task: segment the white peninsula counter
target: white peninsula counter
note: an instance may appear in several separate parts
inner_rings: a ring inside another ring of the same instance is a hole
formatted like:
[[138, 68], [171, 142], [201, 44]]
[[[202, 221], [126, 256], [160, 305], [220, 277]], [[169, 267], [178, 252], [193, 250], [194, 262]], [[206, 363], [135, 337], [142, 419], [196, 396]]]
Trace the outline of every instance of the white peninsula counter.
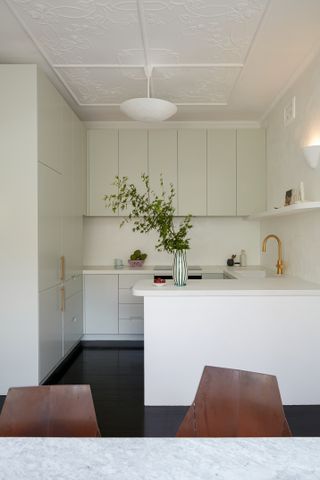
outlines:
[[145, 384], [145, 405], [191, 405], [204, 367], [208, 365], [247, 370], [276, 375], [284, 404], [320, 404], [320, 285], [284, 276], [272, 277], [213, 280], [189, 280], [187, 287], [175, 287], [170, 280], [164, 287], [153, 286], [151, 280], [141, 280], [134, 285], [133, 295], [144, 297]]

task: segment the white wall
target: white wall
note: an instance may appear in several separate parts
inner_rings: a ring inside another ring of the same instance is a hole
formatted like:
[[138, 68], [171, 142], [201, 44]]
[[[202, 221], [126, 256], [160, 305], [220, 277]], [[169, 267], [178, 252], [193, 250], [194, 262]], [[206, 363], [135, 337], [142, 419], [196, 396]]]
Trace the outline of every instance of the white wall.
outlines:
[[[192, 221], [193, 227], [190, 234], [191, 240], [191, 248], [188, 253], [188, 264], [201, 264], [220, 265], [226, 263], [226, 259], [234, 253], [239, 253], [242, 248], [246, 249], [249, 264], [260, 264], [260, 225], [255, 222], [250, 222], [242, 218], [228, 218], [194, 217]], [[154, 235], [143, 235], [132, 232], [130, 225], [126, 225], [119, 229], [121, 219], [117, 218], [95, 217], [86, 217], [84, 223], [84, 265], [111, 265], [114, 258], [121, 258], [126, 262], [131, 252], [138, 248], [148, 254], [146, 264], [171, 264], [173, 257], [163, 252], [156, 252], [154, 247], [158, 238]]]
[[[267, 137], [267, 190], [268, 208], [283, 205], [285, 191], [299, 185], [300, 181], [304, 181], [305, 189], [305, 196], [307, 200], [320, 200], [320, 169], [314, 170], [307, 166], [303, 158], [302, 146], [320, 140], [320, 55], [309, 66], [282, 98], [266, 119]], [[320, 264], [319, 260], [320, 234], [320, 211], [288, 217], [264, 220], [261, 224], [261, 234], [262, 238], [269, 233], [274, 233], [279, 235], [283, 242], [284, 248], [284, 255], [287, 273], [312, 281], [320, 282]], [[294, 95], [296, 99], [296, 120], [284, 128], [283, 115], [283, 109]], [[262, 256], [262, 264], [274, 267], [276, 246], [271, 244], [267, 246], [270, 253]]]

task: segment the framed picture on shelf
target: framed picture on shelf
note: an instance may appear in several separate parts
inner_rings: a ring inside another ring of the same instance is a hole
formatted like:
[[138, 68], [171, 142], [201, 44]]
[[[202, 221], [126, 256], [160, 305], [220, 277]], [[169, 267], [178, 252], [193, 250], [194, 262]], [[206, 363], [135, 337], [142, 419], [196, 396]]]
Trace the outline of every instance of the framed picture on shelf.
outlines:
[[287, 190], [285, 194], [285, 201], [284, 206], [288, 206], [293, 204], [294, 202], [295, 195], [294, 194], [294, 189], [289, 189], [291, 190]]

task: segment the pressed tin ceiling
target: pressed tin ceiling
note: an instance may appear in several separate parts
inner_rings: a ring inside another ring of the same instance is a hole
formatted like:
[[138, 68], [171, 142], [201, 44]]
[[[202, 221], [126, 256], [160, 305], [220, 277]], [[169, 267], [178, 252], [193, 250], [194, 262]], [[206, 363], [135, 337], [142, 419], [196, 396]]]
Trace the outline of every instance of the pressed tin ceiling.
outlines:
[[[279, 4], [291, 4], [292, 9], [298, 8], [298, 3], [312, 6], [310, 17], [314, 16], [317, 0], [232, 0], [5, 0], [8, 6], [75, 101], [81, 118], [94, 119], [92, 115], [99, 112], [98, 119], [122, 119], [118, 105], [129, 98], [145, 96], [147, 87], [144, 66], [152, 66], [151, 95], [175, 102], [179, 108], [178, 114], [171, 119], [196, 119], [204, 113], [203, 119], [208, 119], [208, 115], [218, 112], [223, 120], [224, 112], [245, 112], [245, 102], [242, 94], [247, 88], [260, 103], [253, 106], [247, 97], [247, 110], [259, 115], [273, 99], [275, 93], [274, 80], [260, 92], [250, 86], [261, 67], [261, 55], [265, 46], [262, 42], [267, 37], [271, 42], [273, 32], [267, 29], [275, 23], [274, 12], [284, 17]], [[313, 26], [303, 45], [298, 48], [292, 61], [283, 58], [288, 64], [288, 70], [294, 71], [320, 36]], [[280, 55], [275, 52], [275, 68]], [[267, 79], [262, 75], [260, 81], [264, 85]], [[270, 77], [277, 76], [273, 71], [269, 71]], [[245, 85], [243, 79], [250, 75]], [[292, 11], [288, 16], [289, 20], [293, 17]], [[307, 25], [303, 25], [304, 34]]]

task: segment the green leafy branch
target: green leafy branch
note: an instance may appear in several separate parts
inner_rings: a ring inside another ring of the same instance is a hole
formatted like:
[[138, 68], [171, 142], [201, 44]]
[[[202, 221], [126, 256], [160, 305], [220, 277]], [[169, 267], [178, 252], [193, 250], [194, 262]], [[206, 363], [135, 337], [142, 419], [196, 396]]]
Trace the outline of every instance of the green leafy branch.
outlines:
[[191, 215], [185, 216], [179, 224], [175, 226], [174, 219], [175, 210], [173, 204], [173, 200], [175, 196], [175, 189], [171, 183], [169, 194], [165, 194], [163, 178], [164, 177], [160, 176], [160, 195], [156, 195], [154, 191], [150, 188], [150, 181], [148, 175], [142, 173], [141, 177], [144, 187], [144, 192], [138, 191], [135, 185], [128, 183], [128, 178], [116, 176], [113, 184], [118, 190], [118, 194], [105, 195], [106, 207], [111, 208], [115, 214], [119, 209], [119, 213], [129, 211], [121, 223], [121, 227], [126, 223], [133, 222], [133, 232], [147, 233], [154, 229], [158, 234], [158, 241], [155, 248], [159, 251], [165, 251], [172, 253], [176, 250], [185, 250], [190, 248], [189, 244], [190, 240], [187, 236], [189, 231], [192, 227], [191, 220]]

